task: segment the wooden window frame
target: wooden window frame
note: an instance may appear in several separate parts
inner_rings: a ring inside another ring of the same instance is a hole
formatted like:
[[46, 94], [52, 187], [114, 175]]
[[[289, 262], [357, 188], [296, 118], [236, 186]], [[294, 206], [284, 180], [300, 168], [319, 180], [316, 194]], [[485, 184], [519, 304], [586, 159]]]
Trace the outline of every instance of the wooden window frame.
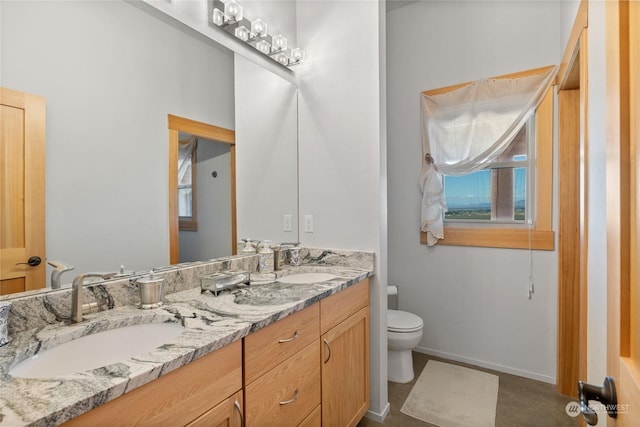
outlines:
[[[551, 86], [536, 110], [535, 131], [536, 136], [535, 189], [533, 227], [506, 227], [502, 224], [482, 224], [476, 227], [470, 226], [444, 226], [444, 238], [438, 241], [437, 245], [482, 247], [545, 250], [554, 250], [555, 234], [552, 227], [553, 181], [553, 138], [554, 86]], [[513, 78], [541, 72], [550, 68], [548, 67], [493, 78]], [[464, 86], [464, 84], [451, 87], [422, 92], [431, 95], [451, 91]], [[427, 234], [424, 232], [420, 232], [420, 243], [427, 244]]]

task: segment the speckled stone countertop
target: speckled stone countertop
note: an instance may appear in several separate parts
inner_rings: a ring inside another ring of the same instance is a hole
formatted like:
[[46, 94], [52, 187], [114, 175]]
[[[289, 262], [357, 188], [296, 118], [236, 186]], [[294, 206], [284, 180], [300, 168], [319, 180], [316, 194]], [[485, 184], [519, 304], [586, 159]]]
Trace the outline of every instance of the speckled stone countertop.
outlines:
[[[285, 317], [364, 279], [373, 275], [373, 254], [311, 250], [306, 253], [308, 261], [316, 261], [296, 267], [287, 267], [275, 273], [252, 274], [251, 285], [223, 291], [217, 298], [208, 292], [201, 294], [196, 272], [189, 273], [188, 268], [172, 270], [178, 278], [190, 277], [177, 287], [173, 282], [174, 291], [165, 296], [163, 307], [149, 310], [138, 309], [137, 305], [117, 294], [127, 292], [128, 280], [114, 283], [113, 287], [101, 285], [89, 290], [90, 295], [100, 291], [109, 295], [111, 309], [87, 315], [82, 323], [70, 325], [56, 314], [47, 317], [43, 312], [56, 313], [65, 309], [52, 306], [51, 295], [40, 298], [40, 303], [25, 299], [14, 302], [16, 319], [10, 332], [10, 344], [0, 348], [0, 426], [48, 426], [57, 425], [86, 412], [127, 392]], [[47, 379], [14, 378], [7, 373], [13, 366], [37, 353], [75, 338], [110, 329], [132, 325], [159, 322], [181, 323], [185, 329], [176, 339], [152, 351], [114, 364], [83, 372]], [[287, 284], [278, 282], [276, 278], [300, 272], [323, 272], [335, 274], [336, 278], [324, 282], [307, 284]], [[36, 315], [46, 319], [38, 324], [31, 318], [29, 325], [37, 327], [27, 328], [21, 321], [28, 309], [33, 309]], [[250, 269], [255, 267], [255, 258], [233, 257], [229, 258]], [[197, 263], [198, 271], [206, 273], [217, 268], [216, 259], [209, 263]], [[59, 301], [69, 299], [68, 291]]]

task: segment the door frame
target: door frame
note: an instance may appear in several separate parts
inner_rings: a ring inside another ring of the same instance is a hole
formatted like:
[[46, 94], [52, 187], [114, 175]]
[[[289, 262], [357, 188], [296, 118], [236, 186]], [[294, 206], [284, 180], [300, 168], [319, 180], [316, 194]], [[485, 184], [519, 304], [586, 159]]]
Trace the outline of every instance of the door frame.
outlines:
[[606, 112], [607, 164], [606, 173], [607, 209], [607, 374], [615, 379], [619, 408], [618, 421], [609, 420], [608, 425], [633, 425], [640, 417], [640, 379], [638, 329], [640, 320], [638, 287], [640, 283], [638, 266], [640, 209], [638, 197], [640, 181], [640, 152], [640, 133], [638, 129], [638, 112], [640, 56], [638, 52], [640, 6], [637, 1], [615, 0], [606, 3]]
[[178, 163], [179, 141], [179, 132], [184, 132], [199, 137], [230, 145], [231, 179], [231, 240], [232, 256], [237, 253], [236, 194], [236, 160], [235, 131], [201, 122], [169, 114], [168, 118], [169, 138], [169, 238], [170, 242], [169, 249], [170, 264], [180, 263], [179, 233], [178, 188]]
[[582, 0], [565, 50], [558, 75], [559, 189], [558, 276], [558, 317], [556, 386], [559, 393], [577, 397], [577, 381], [587, 375], [587, 299], [588, 213], [588, 122], [587, 83], [588, 0]]

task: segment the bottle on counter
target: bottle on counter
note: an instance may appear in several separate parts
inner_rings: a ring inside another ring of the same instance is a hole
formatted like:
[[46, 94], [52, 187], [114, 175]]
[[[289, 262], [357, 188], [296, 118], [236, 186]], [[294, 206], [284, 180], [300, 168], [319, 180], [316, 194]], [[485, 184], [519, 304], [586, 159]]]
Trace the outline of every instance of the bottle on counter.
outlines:
[[251, 255], [256, 253], [256, 248], [253, 244], [252, 240], [247, 238], [248, 239], [242, 239], [245, 245], [241, 251], [242, 256], [243, 255]]
[[259, 255], [259, 261], [258, 270], [261, 272], [274, 272], [274, 252], [271, 246], [271, 240], [265, 240], [260, 244], [258, 253]]

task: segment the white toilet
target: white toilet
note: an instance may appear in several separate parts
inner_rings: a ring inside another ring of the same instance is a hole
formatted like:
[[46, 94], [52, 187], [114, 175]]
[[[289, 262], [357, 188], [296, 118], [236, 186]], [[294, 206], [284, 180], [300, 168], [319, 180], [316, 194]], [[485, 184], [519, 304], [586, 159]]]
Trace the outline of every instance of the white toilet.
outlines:
[[389, 309], [387, 313], [388, 353], [388, 380], [399, 383], [407, 383], [413, 380], [414, 375], [412, 357], [412, 349], [417, 346], [421, 339], [423, 332], [423, 320], [417, 315], [404, 311]]

